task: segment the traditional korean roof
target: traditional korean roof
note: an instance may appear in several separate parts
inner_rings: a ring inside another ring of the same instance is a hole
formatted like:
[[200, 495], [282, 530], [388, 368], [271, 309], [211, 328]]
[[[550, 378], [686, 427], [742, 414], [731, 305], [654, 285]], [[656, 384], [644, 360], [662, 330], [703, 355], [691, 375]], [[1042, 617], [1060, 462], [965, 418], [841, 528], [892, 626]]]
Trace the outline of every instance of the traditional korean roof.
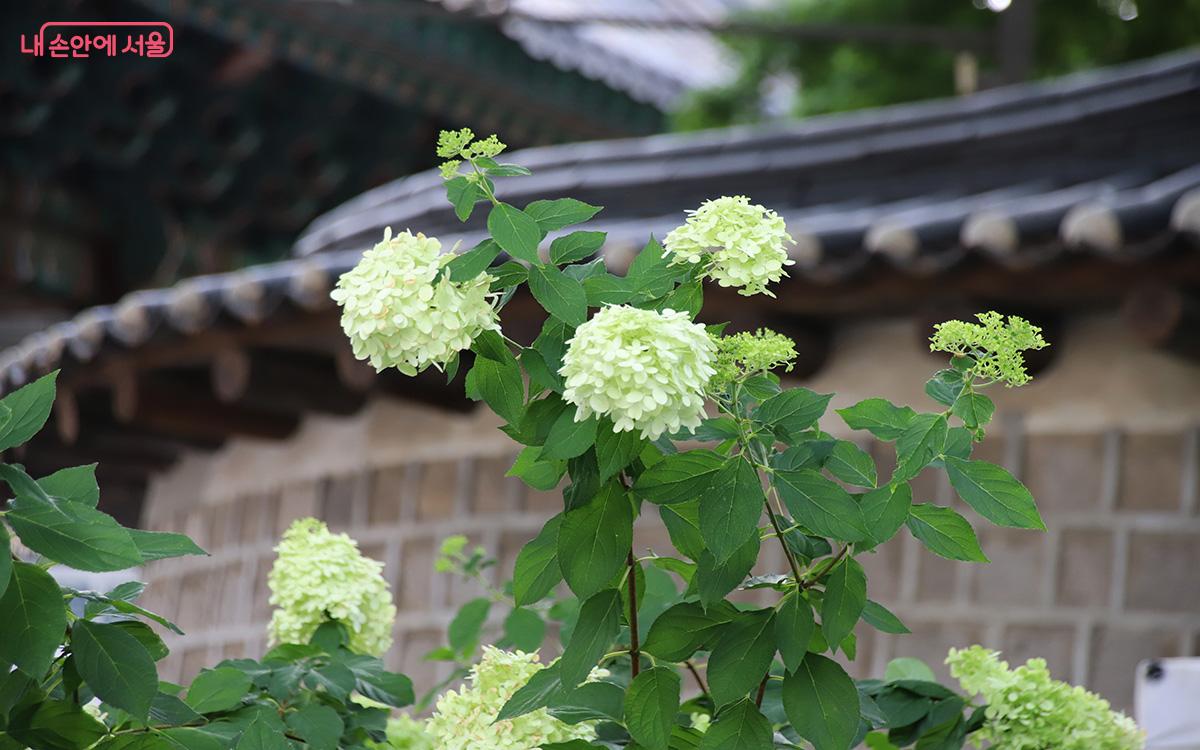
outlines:
[[[1127, 305], [1131, 323], [1153, 344], [1174, 347], [1188, 305], [1187, 288], [1200, 282], [1200, 53], [1185, 53], [1046, 83], [1017, 86], [954, 100], [812, 119], [789, 125], [575, 144], [523, 150], [510, 158], [533, 169], [534, 177], [505, 179], [498, 189], [513, 204], [565, 194], [607, 207], [591, 225], [610, 234], [602, 253], [619, 269], [651, 232], [660, 236], [683, 220], [685, 210], [719, 194], [744, 193], [784, 214], [794, 239], [792, 275], [777, 288], [778, 300], [746, 299], [712, 288], [705, 308], [744, 327], [767, 323], [797, 338], [809, 371], [821, 365], [833, 319], [850, 315], [925, 315], [932, 309], [1005, 308], [1035, 318], [1096, 306]], [[318, 219], [297, 240], [291, 260], [185, 280], [171, 287], [131, 293], [114, 305], [91, 308], [0, 353], [0, 394], [53, 369], [63, 368], [55, 441], [43, 454], [114, 450], [114, 441], [86, 444], [90, 434], [140, 435], [137, 470], [143, 473], [147, 444], [159, 451], [176, 442], [208, 448], [233, 433], [272, 438], [289, 434], [304, 411], [351, 412], [371, 388], [452, 405], [452, 393], [434, 372], [418, 380], [379, 375], [352, 359], [328, 294], [336, 280], [388, 227], [416, 229], [468, 247], [481, 235], [482, 210], [466, 226], [454, 219], [437, 173], [426, 172], [368, 191]], [[520, 341], [536, 332], [538, 310], [519, 294], [505, 310], [505, 329]]]

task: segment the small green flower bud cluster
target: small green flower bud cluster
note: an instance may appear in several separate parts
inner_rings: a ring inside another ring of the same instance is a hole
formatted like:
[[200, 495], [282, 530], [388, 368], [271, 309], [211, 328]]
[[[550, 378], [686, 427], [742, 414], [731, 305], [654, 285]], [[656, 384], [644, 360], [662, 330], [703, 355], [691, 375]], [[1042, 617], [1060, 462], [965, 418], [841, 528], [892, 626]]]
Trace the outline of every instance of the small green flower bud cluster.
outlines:
[[[447, 160], [440, 167], [441, 176], [448, 181], [456, 176], [463, 161], [473, 162], [478, 159], [493, 159], [505, 150], [506, 146], [494, 134], [476, 142], [473, 131], [468, 128], [457, 130], [444, 130], [440, 133], [437, 146], [437, 156]], [[469, 180], [476, 175], [468, 175]]]
[[714, 372], [716, 346], [703, 326], [692, 322], [686, 313], [668, 309], [660, 312], [621, 305], [605, 307], [577, 329], [564, 356], [560, 373], [565, 379], [564, 399], [577, 407], [576, 420], [581, 422], [594, 414], [611, 417], [616, 432], [640, 430], [644, 437], [656, 440], [662, 433], [697, 427], [704, 416], [705, 389]]
[[454, 282], [438, 271], [456, 256], [441, 253], [439, 240], [406, 231], [393, 237], [389, 227], [382, 242], [366, 252], [355, 267], [341, 276], [331, 296], [342, 308], [341, 323], [357, 358], [369, 360], [378, 372], [392, 366], [408, 375], [414, 375], [430, 366], [441, 370], [461, 351], [470, 347], [475, 337], [485, 330], [498, 330], [499, 326], [489, 287], [492, 277], [484, 273], [466, 282]]
[[277, 557], [268, 577], [271, 594], [269, 601], [275, 608], [269, 626], [271, 643], [307, 643], [320, 624], [332, 620], [342, 623], [350, 633], [349, 648], [356, 653], [380, 656], [390, 648], [396, 611], [388, 586], [382, 575], [383, 564], [365, 557], [360, 553], [356, 542], [347, 535], [331, 533], [323, 522], [313, 518], [303, 518], [291, 524], [276, 549]]
[[975, 377], [991, 381], [1002, 382], [1009, 386], [1019, 386], [1028, 383], [1031, 379], [1025, 369], [1022, 351], [1040, 349], [1048, 346], [1038, 327], [1019, 317], [1010, 316], [1006, 319], [999, 313], [993, 311], [976, 315], [980, 323], [971, 323], [954, 320], [935, 325], [935, 332], [931, 339], [930, 349], [973, 359], [971, 370]]
[[968, 693], [980, 695], [987, 704], [986, 721], [978, 736], [994, 750], [1140, 750], [1144, 745], [1144, 736], [1132, 719], [1113, 710], [1105, 699], [1084, 689], [1052, 678], [1043, 659], [1031, 659], [1023, 666], [1010, 671], [1008, 663], [999, 659], [996, 652], [975, 645], [963, 650], [952, 649], [946, 661], [952, 674]]
[[768, 283], [778, 282], [785, 275], [784, 266], [793, 264], [787, 253], [786, 244], [793, 242], [782, 219], [775, 212], [750, 202], [746, 196], [727, 196], [704, 202], [698, 209], [692, 210], [685, 224], [671, 231], [663, 241], [665, 251], [675, 256], [673, 263], [703, 264], [704, 274], [723, 287], [737, 287], [743, 296], [761, 293], [775, 296], [765, 288]]
[[710, 389], [715, 392], [722, 392], [732, 383], [754, 375], [771, 371], [781, 367], [790, 372], [797, 354], [794, 343], [790, 338], [770, 330], [761, 328], [752, 334], [745, 332], [714, 338], [717, 348], [716, 371], [710, 383]]

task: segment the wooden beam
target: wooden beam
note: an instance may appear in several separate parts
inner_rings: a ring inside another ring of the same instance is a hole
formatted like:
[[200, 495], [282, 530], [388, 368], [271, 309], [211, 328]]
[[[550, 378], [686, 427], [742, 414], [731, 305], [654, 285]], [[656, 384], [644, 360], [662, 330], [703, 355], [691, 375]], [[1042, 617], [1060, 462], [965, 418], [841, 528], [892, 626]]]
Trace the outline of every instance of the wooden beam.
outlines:
[[229, 349], [215, 357], [210, 370], [214, 393], [222, 403], [241, 403], [268, 411], [299, 414], [313, 412], [347, 415], [357, 412], [366, 401], [362, 390], [346, 388], [340, 380], [333, 358], [288, 351]]
[[1121, 310], [1125, 323], [1138, 338], [1149, 345], [1191, 360], [1200, 361], [1200, 296], [1186, 291], [1162, 281], [1153, 281], [1140, 284], [1127, 295]]
[[114, 415], [119, 422], [170, 435], [211, 440], [221, 440], [234, 435], [275, 440], [289, 437], [299, 424], [299, 416], [275, 413], [252, 407], [222, 403], [207, 393], [162, 379], [138, 378], [131, 386], [126, 380], [118, 393], [125, 393], [124, 398], [114, 398]]

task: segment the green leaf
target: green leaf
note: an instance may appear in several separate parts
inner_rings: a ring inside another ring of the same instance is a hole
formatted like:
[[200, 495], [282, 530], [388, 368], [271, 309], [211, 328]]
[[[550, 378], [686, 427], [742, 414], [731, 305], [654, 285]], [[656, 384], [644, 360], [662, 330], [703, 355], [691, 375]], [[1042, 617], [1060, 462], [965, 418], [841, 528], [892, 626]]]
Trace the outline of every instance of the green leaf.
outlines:
[[811, 604], [798, 592], [792, 592], [787, 595], [779, 606], [775, 620], [775, 635], [780, 655], [788, 671], [795, 671], [805, 657], [815, 626], [814, 617]]
[[585, 683], [572, 690], [554, 696], [549, 707], [549, 713], [556, 718], [569, 724], [576, 724], [586, 721], [610, 721], [621, 722], [624, 718], [624, 710], [623, 706], [625, 694], [623, 687], [603, 681]]
[[240, 705], [251, 684], [250, 677], [240, 670], [232, 667], [220, 667], [202, 671], [193, 681], [186, 694], [184, 700], [191, 708], [199, 713], [213, 713], [228, 710]]
[[207, 556], [207, 552], [198, 546], [186, 535], [170, 532], [155, 532], [137, 529], [127, 529], [144, 562], [190, 555]]
[[600, 480], [604, 481], [616, 475], [633, 461], [642, 451], [646, 442], [636, 430], [615, 432], [610, 420], [606, 419], [600, 423], [595, 440]]
[[505, 619], [503, 625], [504, 637], [512, 646], [518, 650], [530, 653], [539, 649], [545, 637], [546, 629], [545, 621], [536, 613], [524, 608], [518, 607], [513, 609]]
[[707, 669], [710, 694], [716, 706], [720, 707], [736, 702], [758, 687], [771, 664], [775, 653], [775, 635], [774, 612], [770, 609], [740, 613], [735, 620], [725, 626], [710, 656]]
[[684, 282], [654, 304], [654, 309], [661, 311], [668, 309], [686, 312], [692, 319], [699, 313], [703, 306], [703, 286], [700, 280]]
[[311, 750], [336, 750], [341, 736], [345, 729], [343, 721], [336, 710], [328, 706], [314, 703], [303, 706], [286, 716], [286, 724], [295, 734], [304, 739]]
[[342, 656], [342, 662], [350, 671], [355, 680], [354, 689], [363, 696], [392, 707], [400, 708], [412, 704], [414, 700], [414, 692], [411, 680], [405, 675], [385, 670], [382, 663], [378, 658], [362, 655]]
[[952, 409], [953, 414], [961, 419], [965, 426], [969, 428], [975, 428], [986, 425], [990, 422], [994, 412], [995, 406], [991, 399], [984, 395], [971, 392], [967, 392], [959, 396], [954, 402]]
[[523, 449], [505, 476], [521, 478], [526, 484], [538, 490], [547, 491], [551, 490], [558, 485], [566, 469], [566, 461], [548, 461], [539, 459], [542, 449], [538, 446], [531, 446]]
[[926, 383], [925, 388], [926, 393], [937, 402], [947, 406], [953, 405], [965, 388], [965, 383], [962, 372], [954, 369], [944, 369], [939, 371]]
[[835, 476], [848, 484], [864, 487], [875, 487], [877, 483], [877, 475], [875, 463], [868, 453], [849, 441], [839, 440], [835, 444], [825, 463], [825, 467]]
[[882, 440], [889, 441], [896, 440], [905, 431], [917, 413], [910, 407], [898, 407], [881, 398], [872, 398], [860, 402], [850, 407], [836, 410], [850, 429], [865, 429]]
[[100, 492], [95, 473], [97, 464], [91, 464], [62, 469], [38, 480], [38, 484], [47, 495], [96, 507]]
[[500, 203], [492, 208], [487, 220], [488, 231], [500, 248], [513, 257], [530, 262], [536, 266], [541, 262], [538, 256], [538, 245], [543, 235], [535, 218], [506, 203]]
[[679, 676], [672, 670], [665, 667], [655, 667], [641, 672], [631, 683], [626, 693], [624, 704], [625, 725], [633, 739], [647, 750], [668, 750], [668, 742], [679, 706], [681, 683]]
[[10, 580], [12, 576], [13, 560], [11, 549], [11, 544], [7, 528], [1, 521], [0, 524], [0, 598], [2, 598], [7, 589]]
[[150, 656], [152, 660], [157, 662], [168, 655], [169, 651], [165, 644], [155, 631], [144, 623], [132, 620], [123, 620], [112, 623], [116, 626], [137, 640]]
[[699, 750], [765, 750], [775, 747], [771, 722], [767, 719], [750, 699], [746, 699], [727, 707], [719, 713], [716, 719], [709, 727], [699, 745]]
[[25, 443], [43, 427], [51, 412], [55, 396], [55, 383], [59, 371], [54, 371], [0, 399], [0, 405], [8, 410], [8, 418], [0, 421], [0, 451]]
[[159, 725], [176, 725], [194, 723], [202, 723], [202, 716], [190, 708], [181, 700], [175, 696], [160, 691], [154, 697], [151, 706], [149, 716], [149, 723]]
[[553, 240], [550, 247], [550, 256], [551, 262], [559, 265], [571, 263], [585, 259], [599, 250], [606, 240], [606, 233], [597, 231], [576, 231]]
[[289, 746], [283, 734], [260, 717], [256, 717], [243, 731], [236, 745], [234, 750], [288, 750]]
[[701, 601], [706, 608], [711, 607], [744, 581], [757, 561], [760, 547], [760, 538], [755, 534], [744, 543], [740, 549], [723, 564], [718, 564], [710, 551], [704, 549], [698, 561], [698, 566], [694, 582]]
[[867, 600], [861, 616], [864, 621], [882, 632], [894, 634], [906, 634], [911, 632], [896, 615], [881, 604], [872, 600]]
[[702, 496], [714, 483], [726, 460], [721, 454], [708, 450], [693, 450], [669, 455], [639, 475], [633, 489], [637, 496], [656, 504], [681, 503]]
[[784, 431], [781, 437], [794, 436], [815, 425], [817, 421], [824, 413], [833, 394], [819, 394], [805, 388], [791, 388], [762, 402], [753, 412], [754, 419], [776, 430], [780, 429]]
[[583, 454], [596, 442], [598, 418], [595, 414], [581, 421], [576, 421], [577, 410], [573, 408], [567, 408], [561, 413], [553, 424], [547, 437], [540, 458], [545, 459], [565, 459], [574, 458]]
[[463, 605], [448, 626], [448, 639], [451, 647], [460, 654], [468, 655], [473, 652], [478, 641], [481, 629], [490, 611], [491, 603], [487, 598], [476, 598]]
[[557, 557], [558, 538], [562, 515], [556, 515], [547, 521], [536, 538], [525, 545], [518, 554], [515, 564], [513, 578], [513, 587], [514, 599], [517, 606], [524, 606], [539, 601], [547, 595], [562, 578]]
[[861, 566], [853, 558], [849, 558], [836, 567], [826, 580], [824, 597], [821, 611], [822, 619], [822, 630], [829, 645], [840, 644], [852, 631], [863, 611], [866, 601], [866, 576]]
[[461, 222], [465, 222], [471, 216], [475, 204], [484, 197], [483, 192], [477, 184], [469, 180], [464, 176], [457, 176], [445, 182], [445, 188], [447, 192], [447, 198], [454, 208], [456, 215]]
[[659, 506], [660, 517], [668, 531], [671, 542], [675, 548], [694, 561], [698, 561], [705, 548], [704, 543], [699, 531], [699, 502], [694, 501]]
[[142, 721], [148, 720], [151, 703], [158, 690], [158, 679], [154, 661], [138, 639], [114, 623], [98, 623], [79, 619], [72, 628], [71, 647], [80, 676], [100, 699], [127, 712]]
[[914, 478], [941, 453], [947, 436], [948, 429], [946, 418], [939, 414], [922, 413], [915, 416], [908, 427], [897, 440], [896, 447], [898, 464], [891, 481], [895, 482]]
[[889, 484], [867, 493], [860, 498], [860, 504], [866, 522], [870, 540], [877, 544], [881, 544], [891, 538], [905, 522], [909, 514], [912, 498], [911, 487], [907, 484], [893, 485]]
[[496, 721], [512, 719], [550, 705], [552, 698], [564, 688], [559, 673], [559, 665], [556, 663], [533, 674], [529, 681], [513, 694], [497, 714]]
[[931, 551], [946, 559], [976, 562], [988, 562], [988, 558], [984, 555], [974, 531], [968, 522], [954, 510], [930, 504], [915, 504], [911, 506], [907, 525], [911, 533]]
[[951, 484], [961, 498], [977, 512], [997, 525], [1018, 528], [1045, 530], [1045, 526], [1030, 492], [1004, 468], [984, 461], [947, 457], [945, 461], [947, 474]]
[[605, 273], [606, 274], [588, 277], [582, 281], [587, 296], [589, 307], [600, 307], [607, 305], [628, 303], [638, 296], [635, 287], [628, 279]]
[[66, 610], [60, 587], [50, 575], [39, 567], [21, 562], [13, 562], [8, 586], [0, 602], [0, 663], [9, 664], [38, 679], [45, 674], [62, 640], [67, 625]]
[[782, 690], [783, 704], [787, 716], [797, 734], [812, 743], [814, 750], [849, 750], [857, 734], [860, 718], [860, 698], [854, 682], [836, 662], [817, 654], [809, 653], [797, 670], [785, 677]]
[[702, 537], [718, 565], [726, 562], [749, 537], [758, 533], [758, 521], [762, 515], [765, 500], [758, 472], [747, 461], [739, 457], [734, 457], [727, 460], [717, 474], [712, 485], [700, 497], [699, 526]]
[[469, 387], [473, 387], [494, 412], [510, 423], [518, 423], [523, 414], [525, 393], [524, 383], [519, 366], [515, 362], [509, 361], [502, 362], [482, 357], [477, 357], [468, 377]]
[[588, 304], [587, 295], [580, 281], [566, 275], [554, 266], [537, 264], [529, 268], [529, 288], [534, 297], [552, 316], [572, 326], [578, 326], [586, 322]]
[[675, 280], [687, 272], [687, 268], [677, 265], [671, 265], [660, 243], [652, 237], [631, 263], [625, 277], [630, 288], [650, 299], [662, 296], [670, 292]]
[[0, 464], [0, 477], [7, 481], [15, 494], [7, 519], [26, 547], [55, 561], [77, 569], [93, 572], [121, 570], [141, 564], [143, 559], [130, 533], [111, 517], [86, 505], [50, 497], [23, 471], [12, 465]]
[[932, 669], [924, 662], [918, 659], [910, 657], [900, 657], [890, 661], [885, 670], [885, 678], [889, 683], [904, 680], [914, 680], [930, 682], [936, 682], [936, 677]]
[[474, 279], [487, 270], [498, 256], [501, 250], [498, 244], [490, 239], [485, 239], [471, 249], [457, 256], [447, 264], [446, 269], [449, 275], [450, 280], [456, 282], [466, 282]]
[[787, 507], [797, 522], [816, 535], [854, 542], [869, 538], [865, 517], [859, 504], [840, 486], [810, 469], [778, 470], [773, 475], [774, 484]]
[[618, 483], [608, 482], [591, 502], [565, 513], [559, 532], [557, 546], [560, 569], [571, 591], [581, 599], [587, 598], [607, 587], [625, 564], [632, 542], [632, 507], [624, 490]]
[[732, 620], [738, 613], [730, 606], [718, 606], [706, 610], [696, 603], [686, 602], [673, 605], [655, 619], [642, 646], [644, 652], [670, 662], [680, 662], [689, 658], [698, 650], [705, 650], [706, 646], [711, 647], [722, 626]]
[[[76, 703], [51, 699], [47, 699], [15, 710], [9, 718], [6, 734], [18, 742], [17, 748], [28, 747], [44, 750], [77, 750], [90, 747], [107, 732], [107, 728]], [[0, 734], [0, 739], [5, 738], [5, 734]]]
[[541, 200], [535, 201], [526, 206], [525, 212], [534, 219], [543, 234], [568, 226], [581, 223], [587, 221], [603, 208], [591, 205], [571, 198], [552, 200]]
[[609, 648], [619, 633], [622, 604], [619, 592], [614, 589], [607, 589], [590, 596], [582, 605], [577, 623], [558, 663], [559, 675], [562, 685], [570, 689], [582, 682]]
[[487, 271], [495, 279], [490, 287], [492, 291], [497, 291], [511, 288], [525, 282], [528, 277], [528, 269], [519, 262], [509, 260]]

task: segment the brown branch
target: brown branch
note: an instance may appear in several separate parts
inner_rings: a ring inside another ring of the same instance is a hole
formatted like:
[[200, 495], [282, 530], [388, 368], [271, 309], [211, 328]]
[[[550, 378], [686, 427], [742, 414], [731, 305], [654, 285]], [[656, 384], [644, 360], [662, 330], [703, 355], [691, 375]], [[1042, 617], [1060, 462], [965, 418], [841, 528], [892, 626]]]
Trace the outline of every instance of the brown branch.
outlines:
[[689, 670], [703, 694], [707, 696], [709, 692], [707, 687], [693, 662], [688, 659], [685, 663], [686, 668]]
[[639, 674], [640, 662], [640, 651], [637, 612], [637, 599], [636, 576], [637, 564], [632, 549], [628, 553], [627, 561], [629, 566], [628, 581], [628, 590], [630, 605], [629, 615], [631, 671], [632, 677], [636, 678]]
[[761, 708], [770, 673], [768, 669], [761, 682], [756, 697], [756, 706]]

